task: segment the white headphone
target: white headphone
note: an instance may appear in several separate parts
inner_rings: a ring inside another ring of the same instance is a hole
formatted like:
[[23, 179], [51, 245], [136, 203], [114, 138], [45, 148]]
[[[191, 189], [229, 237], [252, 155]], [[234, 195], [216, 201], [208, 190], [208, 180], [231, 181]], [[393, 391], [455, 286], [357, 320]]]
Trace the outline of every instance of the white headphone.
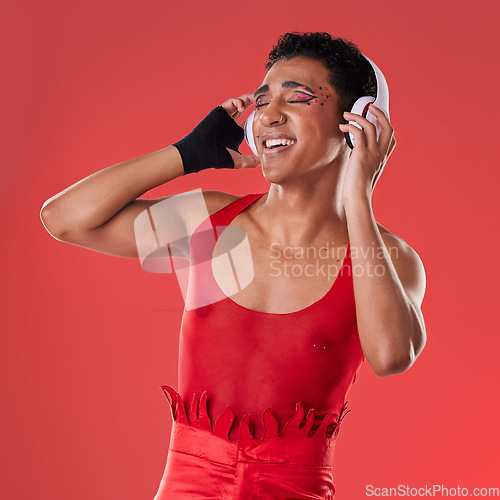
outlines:
[[[362, 54], [371, 65], [374, 71], [376, 78], [376, 97], [370, 96], [363, 96], [356, 100], [351, 109], [351, 113], [357, 114], [363, 116], [370, 122], [376, 126], [377, 132], [377, 140], [381, 132], [381, 128], [376, 117], [368, 111], [368, 106], [372, 103], [384, 112], [390, 121], [389, 108], [389, 92], [387, 83], [383, 74], [377, 66], [369, 58]], [[246, 141], [255, 155], [258, 155], [253, 133], [253, 123], [255, 115], [255, 109], [246, 120], [244, 132]], [[354, 147], [354, 137], [352, 133], [344, 132], [346, 141], [351, 149]], [[355, 122], [351, 121], [348, 123], [356, 126], [361, 129], [361, 127]]]

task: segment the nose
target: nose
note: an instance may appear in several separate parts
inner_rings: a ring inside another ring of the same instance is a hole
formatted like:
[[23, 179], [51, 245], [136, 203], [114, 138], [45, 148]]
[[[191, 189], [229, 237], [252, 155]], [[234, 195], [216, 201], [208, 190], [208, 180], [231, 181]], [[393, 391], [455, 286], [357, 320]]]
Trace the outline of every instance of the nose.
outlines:
[[283, 124], [286, 120], [286, 115], [282, 113], [278, 105], [271, 102], [271, 103], [264, 107], [263, 111], [260, 114], [259, 118], [261, 122], [264, 127], [270, 127], [276, 125]]

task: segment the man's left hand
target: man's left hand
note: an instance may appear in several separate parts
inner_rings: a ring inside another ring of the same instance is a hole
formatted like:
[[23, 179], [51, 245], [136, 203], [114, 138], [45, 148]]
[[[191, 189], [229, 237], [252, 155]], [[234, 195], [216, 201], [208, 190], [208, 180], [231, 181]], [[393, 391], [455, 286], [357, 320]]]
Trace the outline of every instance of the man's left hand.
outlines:
[[344, 202], [364, 196], [370, 200], [376, 183], [386, 163], [396, 144], [393, 128], [385, 114], [382, 110], [371, 104], [369, 109], [372, 114], [377, 117], [381, 130], [378, 142], [376, 126], [358, 114], [345, 112], [344, 116], [346, 120], [354, 122], [361, 126], [362, 130], [352, 124], [339, 124], [340, 131], [353, 133], [354, 139], [354, 147], [350, 156], [344, 179], [342, 194]]

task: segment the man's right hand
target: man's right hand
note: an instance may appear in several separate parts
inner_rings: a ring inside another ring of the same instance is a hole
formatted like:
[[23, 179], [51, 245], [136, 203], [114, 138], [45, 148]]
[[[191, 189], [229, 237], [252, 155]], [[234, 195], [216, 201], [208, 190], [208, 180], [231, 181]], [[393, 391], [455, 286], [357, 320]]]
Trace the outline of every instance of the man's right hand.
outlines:
[[[249, 93], [235, 98], [231, 98], [224, 102], [221, 106], [235, 120], [236, 124], [243, 114], [255, 100], [253, 94]], [[255, 155], [243, 155], [233, 150], [226, 148], [233, 160], [235, 169], [248, 168], [255, 168], [260, 165], [260, 158]], [[241, 125], [240, 126], [244, 129], [245, 122]]]

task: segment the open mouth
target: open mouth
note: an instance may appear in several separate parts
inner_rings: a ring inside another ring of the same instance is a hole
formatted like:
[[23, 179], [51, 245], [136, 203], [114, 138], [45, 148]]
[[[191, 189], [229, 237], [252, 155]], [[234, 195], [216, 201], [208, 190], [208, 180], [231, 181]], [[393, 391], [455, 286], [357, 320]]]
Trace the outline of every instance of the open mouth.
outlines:
[[282, 138], [284, 139], [268, 139], [263, 142], [263, 154], [275, 154], [279, 153], [288, 149], [295, 144], [296, 141], [293, 139]]

